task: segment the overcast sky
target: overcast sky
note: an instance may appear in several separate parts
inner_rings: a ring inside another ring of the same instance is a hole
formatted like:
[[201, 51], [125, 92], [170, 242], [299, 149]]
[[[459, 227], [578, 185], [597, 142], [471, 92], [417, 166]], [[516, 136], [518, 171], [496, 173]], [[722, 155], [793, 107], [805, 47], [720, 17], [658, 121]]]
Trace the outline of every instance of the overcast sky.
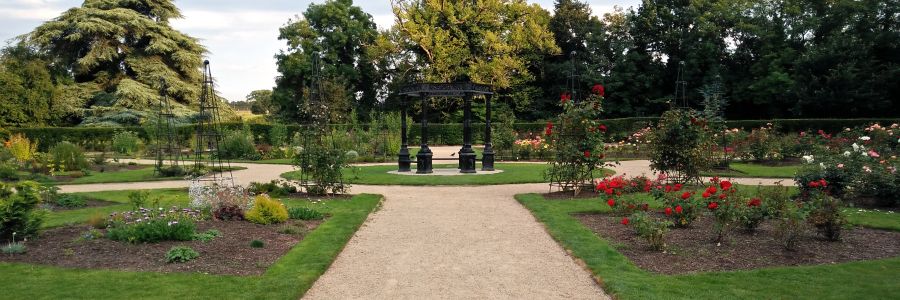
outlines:
[[[310, 3], [324, 1], [298, 0], [190, 0], [176, 2], [186, 18], [173, 21], [174, 28], [199, 39], [208, 48], [212, 70], [223, 96], [230, 100], [242, 100], [252, 90], [273, 88], [277, 73], [274, 56], [283, 46], [283, 42], [277, 40], [278, 30], [289, 19], [303, 12]], [[56, 17], [69, 8], [81, 5], [82, 0], [0, 0], [0, 41], [8, 41], [31, 30], [45, 21]], [[394, 23], [389, 0], [356, 0], [356, 4], [372, 15], [379, 28], [388, 28]], [[638, 5], [641, 0], [588, 0], [595, 14], [599, 16], [617, 6], [625, 8]], [[529, 0], [551, 11], [554, 0]]]

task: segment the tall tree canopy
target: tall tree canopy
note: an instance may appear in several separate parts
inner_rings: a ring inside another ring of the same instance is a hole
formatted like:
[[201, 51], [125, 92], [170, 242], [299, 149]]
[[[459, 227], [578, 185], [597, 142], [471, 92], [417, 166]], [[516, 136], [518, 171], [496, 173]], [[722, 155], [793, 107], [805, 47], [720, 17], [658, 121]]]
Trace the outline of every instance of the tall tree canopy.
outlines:
[[277, 78], [273, 98], [279, 109], [279, 116], [289, 120], [300, 121], [304, 119], [301, 109], [306, 98], [303, 88], [308, 85], [313, 74], [312, 58], [317, 57], [320, 61], [320, 73], [326, 89], [333, 92], [323, 94], [334, 116], [338, 117], [335, 122], [346, 121], [350, 108], [355, 108], [361, 119], [365, 120], [377, 101], [377, 89], [380, 84], [374, 64], [367, 54], [367, 49], [375, 43], [378, 33], [371, 15], [367, 14], [350, 0], [329, 0], [321, 4], [311, 4], [300, 19], [291, 21], [280, 29], [279, 39], [286, 41], [288, 49], [276, 55], [278, 70], [281, 75]]
[[493, 85], [501, 89], [534, 79], [529, 67], [544, 55], [558, 53], [559, 49], [548, 29], [549, 13], [536, 4], [529, 4], [524, 0], [394, 0], [392, 4], [396, 19], [396, 26], [416, 52], [422, 79], [429, 81], [446, 82], [464, 80]]
[[177, 103], [188, 105], [197, 102], [201, 77], [200, 67], [205, 49], [196, 39], [173, 29], [168, 21], [182, 16], [172, 0], [85, 0], [82, 5], [68, 10], [58, 17], [39, 26], [32, 32], [24, 36], [24, 42], [47, 54], [53, 64], [63, 68], [70, 72], [75, 84], [66, 88], [67, 100], [77, 106], [97, 108], [106, 107], [117, 109], [148, 110], [158, 100], [160, 80], [164, 78], [168, 87], [167, 92]]
[[11, 126], [31, 126], [58, 125], [73, 108], [59, 101], [61, 92], [55, 80], [61, 76], [54, 76], [54, 71], [49, 68], [46, 60], [32, 49], [20, 45], [4, 48], [0, 54], [0, 112], [0, 125]]

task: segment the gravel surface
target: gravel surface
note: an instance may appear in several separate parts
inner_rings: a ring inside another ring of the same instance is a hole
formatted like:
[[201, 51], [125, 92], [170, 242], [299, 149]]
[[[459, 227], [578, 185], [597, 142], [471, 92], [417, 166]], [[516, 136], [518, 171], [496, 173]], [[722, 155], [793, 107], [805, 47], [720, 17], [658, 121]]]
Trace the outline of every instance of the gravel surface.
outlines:
[[512, 194], [546, 191], [547, 186], [543, 184], [478, 187], [428, 187], [354, 186], [354, 192], [376, 193], [386, 195], [383, 207], [371, 215], [365, 224], [354, 236], [333, 264], [306, 295], [306, 299], [420, 299], [424, 298], [453, 299], [465, 298], [512, 299], [603, 299], [608, 298], [585, 270], [557, 244], [527, 210], [514, 200]]

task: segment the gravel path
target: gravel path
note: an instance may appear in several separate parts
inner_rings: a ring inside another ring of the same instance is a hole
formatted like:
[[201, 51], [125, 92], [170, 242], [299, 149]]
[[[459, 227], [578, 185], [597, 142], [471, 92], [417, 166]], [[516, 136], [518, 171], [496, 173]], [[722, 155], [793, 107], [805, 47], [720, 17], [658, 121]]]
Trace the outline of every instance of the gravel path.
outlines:
[[374, 193], [386, 195], [384, 206], [369, 217], [365, 224], [354, 236], [332, 265], [306, 295], [306, 299], [416, 299], [427, 298], [450, 299], [466, 298], [511, 299], [601, 299], [608, 298], [585, 270], [558, 245], [528, 211], [513, 199], [513, 194], [545, 191], [547, 187], [542, 184], [476, 187], [427, 187], [353, 186], [354, 193]]

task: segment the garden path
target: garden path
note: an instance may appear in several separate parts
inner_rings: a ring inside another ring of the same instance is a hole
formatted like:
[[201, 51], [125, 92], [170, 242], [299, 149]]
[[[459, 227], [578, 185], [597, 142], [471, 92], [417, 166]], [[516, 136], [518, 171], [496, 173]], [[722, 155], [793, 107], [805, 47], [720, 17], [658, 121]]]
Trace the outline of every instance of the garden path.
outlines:
[[353, 186], [354, 193], [373, 193], [386, 195], [383, 207], [371, 215], [323, 276], [319, 278], [306, 295], [305, 299], [406, 299], [429, 298], [548, 299], [603, 299], [608, 298], [592, 279], [590, 273], [577, 264], [551, 237], [533, 216], [513, 198], [514, 194], [546, 191], [546, 184], [527, 184], [474, 187], [411, 187], [389, 186]]

